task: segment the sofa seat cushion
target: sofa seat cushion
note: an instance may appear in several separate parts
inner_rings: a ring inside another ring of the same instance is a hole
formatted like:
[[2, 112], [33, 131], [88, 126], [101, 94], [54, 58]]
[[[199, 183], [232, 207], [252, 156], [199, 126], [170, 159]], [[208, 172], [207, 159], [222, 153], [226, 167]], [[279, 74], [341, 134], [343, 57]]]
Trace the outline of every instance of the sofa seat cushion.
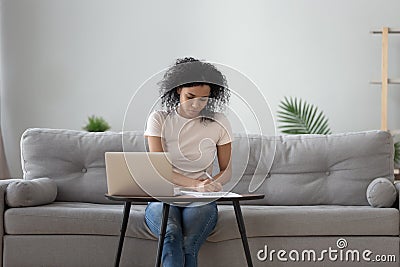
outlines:
[[[247, 237], [262, 236], [268, 237], [277, 236], [399, 236], [399, 210], [392, 208], [375, 208], [368, 206], [350, 206], [328, 205], [306, 206], [246, 206], [242, 205], [242, 211], [245, 222]], [[218, 223], [208, 240], [216, 242], [229, 239], [240, 238], [240, 234], [237, 230], [237, 226], [233, 227], [225, 227], [235, 222], [233, 207], [219, 205], [219, 212]]]
[[[4, 216], [4, 226], [6, 234], [40, 234], [47, 235], [45, 234], [104, 235], [119, 235], [122, 221], [123, 211], [123, 205], [103, 204], [68, 202], [54, 202], [47, 205], [25, 208], [10, 208], [5, 211]], [[144, 219], [144, 213], [146, 205], [132, 205], [126, 235], [127, 236], [149, 239], [155, 239], [146, 225]]]
[[[390, 208], [373, 208], [369, 206], [242, 206], [242, 211], [244, 218], [248, 237], [293, 236], [399, 236], [399, 210]], [[10, 208], [5, 211], [5, 234], [16, 234], [21, 235], [38, 234], [113, 235], [119, 235], [122, 218], [122, 205], [111, 205], [84, 203], [55, 202], [48, 205], [25, 208]], [[233, 209], [231, 205], [218, 205], [219, 215], [217, 226], [207, 240], [214, 242], [240, 238]], [[132, 205], [126, 236], [147, 239], [155, 239], [144, 222], [144, 213], [146, 205]]]

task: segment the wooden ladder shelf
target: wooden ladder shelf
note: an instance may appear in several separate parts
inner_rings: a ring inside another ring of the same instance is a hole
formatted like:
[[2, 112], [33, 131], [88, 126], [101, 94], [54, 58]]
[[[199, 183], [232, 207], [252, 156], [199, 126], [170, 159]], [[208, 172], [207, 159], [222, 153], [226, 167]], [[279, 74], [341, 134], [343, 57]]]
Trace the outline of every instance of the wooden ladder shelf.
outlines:
[[[373, 34], [382, 34], [382, 50], [381, 81], [372, 81], [371, 84], [380, 84], [382, 92], [381, 93], [381, 130], [388, 131], [388, 125], [387, 121], [388, 117], [387, 111], [388, 101], [387, 102], [388, 94], [388, 84], [400, 84], [400, 78], [393, 79], [389, 79], [388, 74], [388, 40], [389, 34], [400, 34], [400, 29], [392, 29], [388, 27], [383, 27], [382, 30], [374, 30], [370, 32]], [[391, 134], [400, 133], [400, 130], [393, 130]]]

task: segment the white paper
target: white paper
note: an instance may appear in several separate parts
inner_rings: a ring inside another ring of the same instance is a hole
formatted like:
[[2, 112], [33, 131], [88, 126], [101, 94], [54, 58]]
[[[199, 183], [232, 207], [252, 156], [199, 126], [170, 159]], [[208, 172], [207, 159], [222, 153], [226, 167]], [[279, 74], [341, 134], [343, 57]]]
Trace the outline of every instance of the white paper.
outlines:
[[219, 191], [221, 192], [204, 192], [190, 191], [180, 190], [180, 193], [183, 195], [188, 195], [196, 197], [240, 197], [242, 196], [236, 193]]

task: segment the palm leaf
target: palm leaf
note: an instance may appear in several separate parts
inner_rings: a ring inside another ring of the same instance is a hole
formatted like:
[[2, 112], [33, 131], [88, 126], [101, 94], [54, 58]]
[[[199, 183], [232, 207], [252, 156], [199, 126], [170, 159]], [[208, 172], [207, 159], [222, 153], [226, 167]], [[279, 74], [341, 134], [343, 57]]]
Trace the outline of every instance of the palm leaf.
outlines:
[[278, 117], [278, 122], [282, 124], [277, 127], [284, 133], [289, 134], [325, 134], [323, 135], [331, 134], [331, 131], [328, 125], [328, 120], [323, 113], [318, 111], [316, 107], [300, 99], [294, 98], [290, 98], [284, 97], [284, 100], [281, 101], [279, 105], [280, 110], [277, 111]]

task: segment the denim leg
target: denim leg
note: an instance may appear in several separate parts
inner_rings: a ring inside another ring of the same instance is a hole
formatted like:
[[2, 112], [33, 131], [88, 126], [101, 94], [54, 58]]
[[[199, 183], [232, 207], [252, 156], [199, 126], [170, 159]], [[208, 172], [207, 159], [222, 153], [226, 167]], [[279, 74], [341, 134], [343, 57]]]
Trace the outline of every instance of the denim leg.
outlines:
[[187, 207], [183, 209], [182, 214], [183, 234], [184, 236], [183, 247], [185, 255], [185, 267], [197, 267], [197, 256], [201, 246], [205, 241], [208, 236], [214, 228], [217, 222], [218, 216], [217, 204], [213, 202], [206, 205], [199, 206], [195, 207]]
[[[181, 227], [182, 220], [181, 211], [179, 207], [173, 206], [171, 205], [170, 207], [168, 220], [162, 255], [162, 263], [163, 267], [183, 267], [184, 258], [183, 253], [183, 244], [182, 225]], [[147, 225], [154, 235], [159, 236], [161, 230], [162, 214], [162, 209], [163, 203], [159, 202], [150, 202], [146, 208], [145, 215], [145, 220]]]

